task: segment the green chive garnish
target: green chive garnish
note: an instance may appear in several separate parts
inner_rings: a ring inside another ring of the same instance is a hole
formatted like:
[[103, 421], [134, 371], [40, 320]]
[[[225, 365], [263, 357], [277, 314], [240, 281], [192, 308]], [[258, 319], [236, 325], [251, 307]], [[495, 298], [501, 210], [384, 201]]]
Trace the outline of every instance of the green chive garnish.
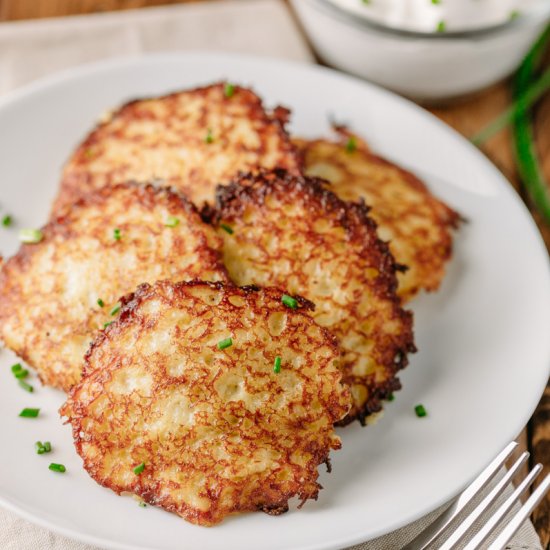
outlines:
[[446, 28], [446, 24], [444, 20], [442, 20], [438, 22], [436, 29], [437, 32], [441, 33], [445, 32]]
[[133, 472], [137, 475], [141, 474], [144, 471], [145, 467], [145, 463], [143, 462], [137, 466], [133, 469]]
[[234, 233], [234, 231], [229, 225], [221, 223], [220, 226], [222, 229], [226, 231], [230, 235]]
[[234, 94], [235, 90], [235, 86], [234, 85], [230, 83], [226, 83], [224, 87], [224, 96], [227, 98], [231, 98]]
[[513, 21], [513, 20], [517, 19], [520, 15], [520, 11], [516, 10], [512, 10], [509, 15], [509, 19]]
[[282, 303], [286, 306], [292, 309], [296, 309], [298, 305], [298, 301], [294, 298], [288, 295], [284, 294], [281, 299]]
[[[14, 375], [18, 378], [23, 378], [27, 376], [28, 375], [28, 371], [22, 367], [23, 366], [19, 363], [18, 363], [11, 366], [11, 370]], [[26, 373], [22, 375], [20, 373]]]
[[138, 505], [141, 507], [145, 508], [148, 505], [143, 501], [139, 501]]
[[210, 129], [208, 129], [207, 134], [205, 138], [205, 143], [209, 144], [213, 143], [214, 139], [213, 137], [212, 130]]
[[115, 306], [111, 309], [110, 314], [112, 316], [116, 315], [120, 310], [121, 309], [121, 305], [119, 301]]
[[437, 5], [441, 3], [441, 0], [431, 0], [432, 4]]
[[40, 242], [43, 238], [43, 234], [41, 230], [35, 229], [21, 229], [19, 232], [19, 240], [24, 243], [29, 244], [35, 244]]
[[37, 454], [42, 454], [51, 452], [52, 449], [51, 444], [49, 441], [43, 443], [39, 441], [35, 442], [35, 447]]
[[8, 227], [11, 226], [13, 221], [11, 216], [9, 215], [5, 215], [2, 219], [2, 224], [4, 227]]
[[279, 356], [277, 356], [274, 361], [274, 365], [273, 369], [274, 373], [278, 374], [281, 370], [281, 357]]
[[387, 397], [388, 402], [389, 401], [394, 401], [395, 399], [395, 397], [393, 393], [391, 394]]
[[427, 416], [427, 412], [425, 408], [422, 404], [418, 404], [420, 405], [415, 406], [415, 410], [417, 417], [423, 417]]
[[113, 238], [118, 241], [121, 240], [121, 231], [119, 228], [115, 228], [113, 231]]
[[104, 329], [111, 325], [114, 321], [112, 321], [104, 323], [103, 327]]
[[104, 302], [101, 298], [98, 298], [97, 301], [98, 306], [100, 307], [104, 307], [105, 303]]
[[62, 464], [51, 463], [48, 468], [52, 471], [62, 473], [66, 472], [66, 467]]
[[357, 148], [357, 142], [355, 137], [351, 136], [350, 136], [347, 142], [345, 147], [347, 152], [350, 153], [354, 152]]
[[24, 408], [19, 414], [20, 417], [29, 418], [35, 418], [39, 416], [40, 409], [38, 408]]
[[28, 376], [29, 372], [27, 369], [21, 369], [14, 373], [15, 378], [20, 379], [20, 380], [25, 378]]
[[30, 393], [32, 393], [34, 390], [33, 386], [32, 386], [23, 380], [21, 378], [19, 381], [18, 379], [18, 383], [21, 388]]
[[171, 216], [169, 217], [168, 217], [165, 223], [165, 226], [168, 227], [173, 228], [179, 225], [180, 221], [177, 217]]
[[224, 339], [219, 342], [218, 341], [217, 347], [221, 350], [223, 350], [230, 347], [233, 344], [232, 339], [231, 337]]

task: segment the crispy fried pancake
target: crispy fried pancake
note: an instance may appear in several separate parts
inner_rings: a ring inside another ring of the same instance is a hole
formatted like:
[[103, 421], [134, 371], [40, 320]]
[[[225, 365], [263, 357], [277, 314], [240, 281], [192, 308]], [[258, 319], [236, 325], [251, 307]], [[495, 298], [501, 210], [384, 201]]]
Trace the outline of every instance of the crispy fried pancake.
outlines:
[[411, 173], [369, 152], [359, 139], [357, 149], [349, 151], [345, 144], [321, 140], [308, 141], [296, 139], [296, 143], [304, 155], [306, 174], [323, 178], [331, 182], [331, 190], [344, 200], [355, 201], [362, 199], [372, 208], [370, 214], [377, 224], [379, 237], [389, 242], [390, 249], [398, 262], [407, 266], [408, 270], [398, 275], [399, 284], [398, 293], [404, 300], [410, 300], [422, 289], [429, 291], [437, 290], [445, 274], [445, 265], [452, 253], [452, 229], [458, 227], [459, 215], [431, 194], [425, 185]]
[[[97, 482], [119, 493], [127, 491], [199, 525], [213, 525], [232, 513], [259, 510], [278, 515], [288, 509], [288, 499], [296, 495], [304, 502], [318, 496], [318, 466], [328, 460], [329, 450], [341, 448], [332, 424], [347, 413], [351, 400], [348, 388], [342, 385], [337, 363], [338, 349], [333, 337], [301, 310], [313, 306], [301, 298], [298, 309], [287, 309], [281, 302], [282, 292], [275, 289], [240, 288], [220, 283], [172, 283], [165, 281], [139, 287], [136, 293], [125, 297], [119, 319], [96, 338], [86, 357], [86, 373], [81, 382], [74, 387], [60, 412], [72, 425], [75, 444], [87, 471]], [[221, 350], [219, 343], [231, 337], [232, 345]], [[273, 368], [277, 357], [281, 358], [280, 372]], [[141, 464], [145, 464], [141, 475], [132, 471]]]
[[217, 209], [210, 215], [224, 241], [223, 257], [230, 277], [236, 284], [275, 285], [301, 295], [315, 303], [314, 319], [335, 334], [342, 347], [341, 367], [344, 381], [351, 386], [354, 403], [345, 423], [356, 418], [363, 422], [367, 415], [380, 409], [380, 400], [400, 386], [395, 373], [407, 364], [407, 353], [414, 350], [411, 314], [402, 309], [396, 293], [396, 266], [387, 246], [377, 238], [375, 223], [368, 217], [365, 205], [343, 202], [325, 188], [323, 182], [315, 178], [300, 178], [277, 170], [254, 176], [244, 176], [230, 186], [218, 188]]
[[123, 106], [92, 131], [71, 157], [63, 172], [60, 193], [54, 206], [54, 212], [61, 213], [66, 206], [73, 204], [82, 193], [105, 185], [130, 180], [144, 181], [154, 178], [183, 192], [198, 206], [214, 201], [215, 185], [228, 182], [240, 171], [254, 170], [258, 167], [272, 168], [278, 166], [292, 170], [299, 170], [298, 156], [284, 129], [288, 111], [278, 107], [272, 114], [265, 111], [259, 98], [251, 90], [235, 86], [230, 97], [225, 83], [176, 93], [162, 97], [133, 101]]
[[[44, 239], [38, 244], [23, 245], [19, 252], [4, 265], [0, 273], [0, 335], [5, 344], [37, 370], [43, 383], [68, 390], [80, 377], [84, 354], [97, 329], [116, 317], [110, 314], [120, 296], [135, 289], [139, 284], [164, 279], [180, 280], [198, 278], [213, 280], [226, 280], [225, 271], [214, 248], [218, 249], [220, 242], [213, 229], [202, 222], [195, 208], [181, 196], [167, 189], [157, 189], [150, 185], [124, 184], [101, 189], [87, 196], [65, 216], [50, 222], [43, 230]], [[101, 308], [97, 300], [105, 304]]]

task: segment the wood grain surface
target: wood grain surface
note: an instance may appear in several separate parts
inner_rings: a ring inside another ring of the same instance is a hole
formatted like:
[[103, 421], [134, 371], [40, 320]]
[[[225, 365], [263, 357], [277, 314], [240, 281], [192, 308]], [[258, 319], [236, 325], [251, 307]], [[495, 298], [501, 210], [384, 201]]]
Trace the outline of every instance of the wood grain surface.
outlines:
[[[167, 4], [183, 3], [196, 0], [0, 0], [0, 21], [16, 20], [101, 12]], [[511, 97], [509, 83], [505, 82], [463, 100], [435, 108], [428, 107], [433, 113], [467, 137], [470, 137], [504, 110], [510, 103]], [[548, 386], [542, 399], [527, 428], [519, 439], [521, 448], [528, 447], [531, 452], [531, 463], [542, 462], [545, 467], [545, 473], [550, 473], [550, 386]], [[483, 145], [483, 151], [504, 174], [529, 205], [529, 201], [525, 194], [519, 181], [512, 144], [510, 130], [506, 129]], [[537, 144], [545, 174], [550, 182], [550, 98], [542, 102], [537, 108], [535, 112]], [[544, 549], [550, 550], [550, 496], [538, 507], [533, 517], [534, 524], [540, 536]], [[537, 213], [532, 213], [550, 250], [550, 225], [543, 223]], [[529, 368], [529, 365], [521, 365], [520, 368]]]

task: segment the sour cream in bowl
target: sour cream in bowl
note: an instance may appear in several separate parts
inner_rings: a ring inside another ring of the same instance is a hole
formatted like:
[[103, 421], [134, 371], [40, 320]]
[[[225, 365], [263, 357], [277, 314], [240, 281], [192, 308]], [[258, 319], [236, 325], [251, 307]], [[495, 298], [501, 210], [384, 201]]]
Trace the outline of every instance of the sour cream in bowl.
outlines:
[[317, 53], [328, 64], [373, 81], [415, 99], [432, 101], [451, 98], [474, 92], [506, 77], [515, 69], [533, 42], [550, 20], [550, 0], [291, 0], [295, 10]]

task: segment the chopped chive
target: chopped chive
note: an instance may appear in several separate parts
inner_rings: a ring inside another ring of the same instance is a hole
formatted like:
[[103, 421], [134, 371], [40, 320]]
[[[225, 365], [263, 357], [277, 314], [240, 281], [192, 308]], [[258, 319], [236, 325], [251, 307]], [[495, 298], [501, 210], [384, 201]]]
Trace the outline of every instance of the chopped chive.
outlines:
[[21, 378], [19, 381], [18, 379], [18, 383], [21, 388], [30, 393], [32, 393], [34, 390], [33, 386], [32, 386], [23, 380]]
[[51, 444], [49, 441], [45, 441], [47, 442], [44, 442], [43, 447], [45, 452], [51, 452], [52, 449]]
[[104, 323], [103, 327], [104, 329], [111, 325], [114, 321], [111, 321]]
[[509, 19], [512, 21], [518, 18], [521, 14], [519, 10], [512, 10], [509, 15]]
[[121, 240], [121, 231], [119, 228], [115, 228], [113, 231], [113, 238], [118, 241]]
[[112, 316], [116, 315], [120, 310], [121, 308], [121, 303], [119, 302], [111, 309], [110, 314]]
[[431, 0], [431, 3], [435, 5], [437, 5], [441, 4], [441, 0]]
[[62, 473], [66, 472], [66, 467], [62, 464], [51, 463], [48, 468], [52, 471]]
[[38, 408], [24, 408], [19, 414], [20, 417], [29, 418], [35, 418], [39, 416], [40, 409]]
[[105, 303], [104, 302], [101, 298], [98, 298], [97, 301], [98, 306], [100, 307], [104, 307]]
[[415, 406], [415, 410], [417, 417], [423, 417], [427, 416], [427, 412], [425, 408], [422, 404], [418, 404], [420, 405]]
[[235, 90], [235, 86], [233, 84], [229, 83], [225, 83], [224, 88], [224, 96], [227, 98], [231, 98], [234, 94]]
[[350, 136], [347, 142], [345, 147], [347, 152], [349, 153], [353, 153], [357, 148], [357, 142], [355, 137], [354, 136]]
[[5, 215], [2, 219], [2, 224], [4, 227], [8, 227], [12, 225], [13, 220], [11, 216], [9, 215]]
[[11, 366], [11, 370], [14, 375], [16, 375], [16, 373], [21, 371], [24, 370], [21, 364], [19, 363], [17, 363]]
[[298, 305], [298, 301], [294, 298], [288, 295], [284, 294], [281, 299], [282, 303], [286, 306], [292, 309], [296, 309]]
[[218, 341], [217, 347], [221, 350], [223, 350], [232, 346], [233, 342], [231, 337], [224, 339], [219, 342]]
[[221, 222], [220, 226], [222, 229], [226, 231], [230, 235], [234, 233], [234, 231], [229, 225], [222, 223]]
[[442, 33], [446, 31], [446, 22], [443, 20], [442, 20], [438, 22], [436, 29], [437, 32]]
[[390, 402], [395, 400], [395, 396], [393, 393], [391, 394], [387, 397], [388, 402], [389, 400]]
[[205, 143], [209, 144], [213, 143], [214, 139], [211, 129], [208, 129], [207, 134], [205, 138]]
[[29, 244], [36, 244], [40, 242], [43, 238], [43, 234], [41, 230], [37, 229], [21, 229], [19, 232], [19, 240], [24, 243]]
[[46, 451], [44, 446], [41, 441], [37, 441], [35, 444], [35, 449], [37, 454], [44, 454]]
[[145, 508], [148, 505], [143, 501], [139, 501], [138, 506]]
[[168, 227], [173, 228], [179, 225], [180, 221], [177, 217], [171, 216], [167, 218], [167, 219], [165, 222], [165, 226]]
[[277, 356], [274, 361], [274, 365], [273, 369], [274, 373], [278, 374], [281, 370], [281, 357], [279, 356]]
[[20, 380], [25, 378], [28, 376], [29, 372], [27, 369], [20, 369], [14, 373], [14, 375], [17, 379], [21, 379]]
[[145, 463], [143, 462], [137, 466], [133, 469], [134, 474], [138, 475], [142, 473], [144, 471], [145, 467]]

